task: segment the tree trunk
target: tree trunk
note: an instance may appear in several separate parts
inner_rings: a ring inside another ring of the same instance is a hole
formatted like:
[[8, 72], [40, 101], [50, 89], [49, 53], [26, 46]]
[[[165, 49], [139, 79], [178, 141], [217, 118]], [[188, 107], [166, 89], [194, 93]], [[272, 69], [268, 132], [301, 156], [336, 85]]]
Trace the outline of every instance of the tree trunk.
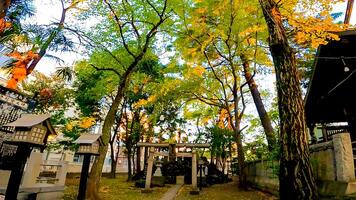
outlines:
[[247, 189], [246, 178], [245, 164], [245, 160], [243, 148], [241, 134], [240, 132], [236, 133], [238, 131], [235, 131], [235, 136], [237, 147], [238, 159], [239, 177], [239, 188], [243, 189]]
[[6, 15], [6, 13], [7, 11], [10, 6], [11, 2], [11, 0], [5, 0], [1, 2], [0, 5], [0, 19], [3, 19]]
[[264, 129], [265, 134], [268, 144], [268, 148], [270, 152], [274, 149], [276, 142], [276, 140], [273, 127], [272, 126], [271, 120], [266, 110], [264, 105], [257, 85], [251, 73], [250, 66], [247, 58], [243, 55], [242, 54], [241, 59], [243, 63], [244, 75], [249, 87], [249, 89], [253, 98], [261, 123]]
[[136, 173], [140, 172], [141, 170], [141, 151], [140, 147], [137, 147], [136, 154], [137, 154], [136, 157]]
[[133, 175], [136, 171], [136, 167], [135, 156], [136, 152], [135, 148], [131, 148], [134, 150], [131, 152], [132, 157], [131, 155], [132, 162], [132, 166], [133, 170], [132, 168], [132, 173]]
[[111, 165], [110, 178], [116, 178], [116, 164], [117, 156], [115, 160], [114, 144], [114, 140], [112, 141], [110, 141], [110, 149]]
[[259, 0], [268, 27], [269, 35], [269, 45], [275, 67], [276, 74], [278, 98], [280, 120], [280, 143], [281, 151], [279, 180], [280, 178], [280, 199], [317, 199], [317, 193], [315, 181], [312, 172], [311, 165], [309, 159], [309, 151], [305, 117], [302, 96], [296, 63], [295, 54], [289, 44], [287, 38], [285, 30], [281, 19], [281, 15], [276, 3], [272, 0]]
[[348, 0], [346, 11], [345, 15], [344, 24], [349, 24], [351, 17], [353, 7], [354, 3], [354, 0]]
[[132, 154], [131, 150], [128, 149], [132, 147], [129, 147], [127, 150], [128, 153], [127, 153], [128, 169], [128, 174], [127, 172], [128, 176], [127, 181], [131, 181], [132, 175], [132, 163], [131, 152]]
[[124, 74], [119, 84], [117, 93], [109, 110], [105, 118], [102, 130], [102, 138], [103, 144], [99, 148], [99, 156], [96, 157], [91, 170], [88, 181], [88, 185], [86, 195], [87, 199], [94, 200], [101, 199], [99, 195], [99, 189], [102, 170], [106, 154], [108, 149], [108, 145], [111, 135], [111, 129], [115, 121], [115, 117], [122, 99], [123, 99], [124, 92], [126, 89], [127, 82], [134, 68], [139, 61], [138, 60], [135, 62], [133, 62]]
[[[234, 78], [233, 90], [234, 116], [233, 118], [231, 112], [229, 117], [230, 123], [234, 131], [234, 135], [237, 146], [238, 161], [239, 175], [239, 188], [246, 190], [247, 188], [246, 178], [245, 163], [245, 159], [243, 147], [241, 134], [242, 132], [240, 128], [241, 118], [244, 112], [245, 107], [245, 103], [243, 97], [243, 96], [241, 96], [241, 100], [243, 108], [239, 113], [239, 103], [240, 99], [237, 93], [238, 93], [239, 90], [237, 86], [238, 80], [238, 78], [232, 62], [231, 64], [232, 74]], [[242, 86], [240, 86], [240, 90], [242, 90]], [[242, 91], [240, 91], [242, 95]]]
[[[99, 156], [95, 159], [90, 172], [87, 186], [86, 195], [86, 199], [90, 200], [94, 200], [101, 199], [99, 195], [99, 185], [101, 177], [103, 165], [104, 164], [105, 156], [106, 155], [108, 146], [106, 145], [101, 145], [99, 148]], [[93, 178], [96, 177], [96, 179]]]

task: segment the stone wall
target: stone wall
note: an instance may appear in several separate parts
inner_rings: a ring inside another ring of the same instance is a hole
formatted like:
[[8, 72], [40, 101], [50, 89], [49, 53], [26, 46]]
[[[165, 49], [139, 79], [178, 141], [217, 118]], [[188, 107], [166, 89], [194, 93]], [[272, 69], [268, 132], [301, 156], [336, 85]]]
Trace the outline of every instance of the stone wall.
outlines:
[[247, 168], [247, 179], [248, 183], [259, 189], [273, 193], [278, 193], [279, 184], [278, 173], [278, 167], [279, 165], [277, 161], [267, 161], [259, 160], [261, 161], [256, 161], [247, 163], [246, 170]]
[[[55, 165], [48, 165], [42, 162], [42, 153], [36, 152], [32, 152], [30, 156], [27, 161], [19, 191], [18, 200], [27, 199], [27, 195], [31, 193], [37, 193], [37, 200], [60, 199], [62, 198], [63, 193], [65, 185], [65, 181], [67, 172], [67, 163], [64, 161], [60, 162]], [[56, 168], [56, 175], [49, 184], [47, 181], [39, 182], [40, 178], [39, 178], [41, 170], [46, 166], [52, 168]], [[7, 170], [0, 170], [0, 193], [5, 193], [6, 189], [9, 179], [11, 171]]]
[[336, 181], [336, 173], [335, 158], [333, 146], [333, 142], [332, 141], [328, 141], [328, 142], [321, 143], [309, 146], [311, 157], [310, 161], [312, 165], [313, 169], [314, 176], [316, 180], [329, 181]]
[[[332, 141], [330, 141], [309, 146], [310, 152], [310, 159], [313, 169], [314, 176], [317, 181], [319, 193], [323, 196], [340, 196], [356, 192], [355, 171], [353, 160], [353, 156], [350, 136], [348, 132], [334, 135]], [[269, 191], [269, 192], [277, 194], [279, 186], [278, 173], [278, 161], [255, 161], [253, 162], [247, 163], [247, 181], [254, 186], [260, 189]]]

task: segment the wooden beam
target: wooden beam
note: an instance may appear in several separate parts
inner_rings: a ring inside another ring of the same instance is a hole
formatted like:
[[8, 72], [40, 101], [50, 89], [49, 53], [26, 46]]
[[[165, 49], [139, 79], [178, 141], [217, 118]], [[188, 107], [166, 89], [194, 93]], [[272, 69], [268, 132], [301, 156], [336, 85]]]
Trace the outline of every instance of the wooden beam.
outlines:
[[[210, 144], [208, 143], [178, 143], [177, 142], [176, 147], [180, 147], [197, 148], [209, 148], [210, 146]], [[142, 142], [138, 142], [137, 145], [139, 147], [169, 147], [170, 144], [168, 143], [154, 143]]]
[[169, 143], [152, 143], [142, 142], [138, 142], [137, 145], [139, 147], [169, 147]]
[[206, 143], [178, 143], [177, 142], [176, 147], [182, 147], [197, 148], [209, 148], [210, 146], [210, 144]]
[[154, 152], [154, 156], [167, 156], [168, 158], [169, 154], [170, 153], [165, 152]]
[[192, 157], [192, 153], [178, 153], [177, 152], [176, 157]]

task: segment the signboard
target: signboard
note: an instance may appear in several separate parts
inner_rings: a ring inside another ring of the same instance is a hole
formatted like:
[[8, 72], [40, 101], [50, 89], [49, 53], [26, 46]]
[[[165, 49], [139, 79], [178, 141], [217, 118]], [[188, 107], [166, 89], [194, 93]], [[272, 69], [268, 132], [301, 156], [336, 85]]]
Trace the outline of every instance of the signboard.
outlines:
[[19, 118], [22, 113], [26, 113], [30, 111], [35, 105], [35, 101], [29, 98], [25, 95], [19, 93], [13, 90], [4, 87], [0, 85], [0, 169], [11, 169], [15, 154], [18, 146], [2, 143], [10, 134], [13, 134], [14, 128], [10, 127], [3, 127], [2, 125], [12, 122]]

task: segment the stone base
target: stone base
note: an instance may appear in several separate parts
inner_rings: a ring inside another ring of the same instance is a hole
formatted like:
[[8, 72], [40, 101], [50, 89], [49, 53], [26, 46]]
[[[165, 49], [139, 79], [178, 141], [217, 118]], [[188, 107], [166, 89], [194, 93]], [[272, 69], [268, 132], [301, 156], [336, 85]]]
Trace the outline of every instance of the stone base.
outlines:
[[189, 192], [191, 193], [189, 194], [194, 195], [199, 195], [200, 193], [199, 189], [195, 189]]
[[144, 194], [151, 193], [152, 193], [153, 190], [151, 189], [143, 189], [142, 188], [141, 193], [146, 193]]
[[180, 184], [183, 185], [184, 183], [184, 176], [176, 176], [176, 184]]
[[317, 182], [318, 190], [320, 196], [324, 196], [329, 197], [327, 196], [339, 197], [343, 197], [350, 194], [356, 193], [356, 182], [348, 182], [328, 181], [319, 181]]
[[152, 177], [151, 187], [152, 186], [164, 187], [165, 185], [165, 177], [161, 176], [156, 176]]

